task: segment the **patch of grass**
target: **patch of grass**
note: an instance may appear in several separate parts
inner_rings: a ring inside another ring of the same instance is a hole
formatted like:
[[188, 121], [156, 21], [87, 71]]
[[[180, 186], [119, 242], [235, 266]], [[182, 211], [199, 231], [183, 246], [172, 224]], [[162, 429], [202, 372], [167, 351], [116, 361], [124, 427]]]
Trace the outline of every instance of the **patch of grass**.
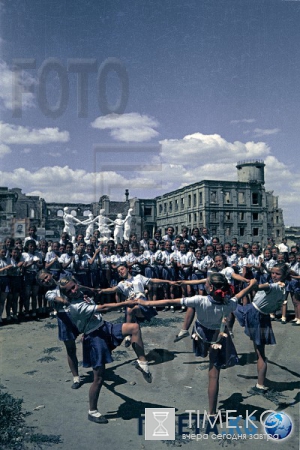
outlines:
[[50, 356], [46, 356], [44, 357], [43, 357], [37, 360], [37, 362], [45, 362], [50, 363], [48, 362], [56, 361], [57, 359], [57, 358]]
[[43, 448], [39, 445], [48, 445], [57, 444], [61, 442], [60, 436], [36, 434], [33, 433], [32, 428], [26, 425], [25, 418], [29, 413], [23, 412], [22, 407], [23, 399], [16, 399], [11, 395], [0, 390], [0, 449], [11, 450], [30, 450], [33, 448]]
[[32, 434], [30, 437], [30, 442], [35, 443], [41, 444], [45, 444], [49, 445], [62, 443], [61, 438], [59, 435], [46, 435], [38, 433], [36, 434]]
[[62, 351], [61, 347], [50, 347], [52, 348], [48, 348], [44, 349], [44, 353], [49, 354], [53, 353], [54, 352], [60, 352]]

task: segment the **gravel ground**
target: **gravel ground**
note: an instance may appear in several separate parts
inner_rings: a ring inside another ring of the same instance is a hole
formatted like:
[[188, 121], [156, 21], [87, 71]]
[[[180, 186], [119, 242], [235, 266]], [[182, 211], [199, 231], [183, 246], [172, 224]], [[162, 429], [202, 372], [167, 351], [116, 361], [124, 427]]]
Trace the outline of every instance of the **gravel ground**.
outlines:
[[[147, 384], [140, 373], [133, 367], [134, 353], [131, 348], [127, 349], [123, 345], [114, 352], [114, 362], [107, 367], [106, 378], [99, 400], [99, 410], [109, 418], [109, 424], [100, 425], [87, 421], [88, 403], [88, 394], [92, 373], [90, 369], [79, 368], [84, 383], [79, 390], [71, 390], [72, 378], [68, 369], [64, 347], [58, 339], [56, 320], [44, 319], [39, 322], [28, 322], [3, 326], [0, 330], [0, 376], [1, 392], [10, 394], [17, 399], [23, 399], [22, 410], [29, 413], [25, 418], [26, 423], [36, 435], [46, 437], [47, 445], [42, 443], [28, 444], [28, 448], [46, 448], [56, 439], [60, 442], [51, 444], [54, 450], [79, 450], [88, 448], [133, 449], [164, 449], [174, 447], [196, 448], [200, 445], [206, 448], [216, 448], [220, 445], [246, 449], [255, 446], [267, 450], [274, 446], [274, 440], [258, 439], [231, 439], [235, 432], [219, 425], [205, 437], [205, 429], [199, 429], [199, 441], [184, 439], [183, 434], [194, 433], [187, 427], [186, 410], [199, 410], [201, 414], [207, 407], [207, 378], [208, 360], [194, 357], [190, 338], [186, 338], [174, 345], [173, 340], [183, 320], [183, 314], [162, 311], [151, 327], [143, 327], [143, 337], [153, 378], [153, 384]], [[289, 438], [276, 443], [282, 448], [299, 449], [299, 327], [274, 322], [273, 326], [278, 345], [266, 347], [269, 362], [267, 385], [276, 391], [265, 397], [251, 394], [250, 388], [256, 383], [256, 371], [255, 356], [250, 342], [239, 325], [235, 325], [235, 342], [240, 358], [240, 365], [221, 372], [219, 403], [220, 409], [238, 411], [229, 415], [240, 416], [240, 434], [244, 433], [245, 418], [256, 410], [255, 416], [259, 417], [264, 410], [285, 411], [294, 421], [294, 431]], [[143, 422], [145, 408], [176, 408], [176, 440], [145, 440]], [[106, 320], [121, 321], [123, 316], [116, 312], [105, 315]], [[82, 360], [81, 343], [79, 338], [77, 344], [78, 358]], [[212, 438], [224, 431], [227, 439]], [[257, 435], [264, 432], [256, 419]]]

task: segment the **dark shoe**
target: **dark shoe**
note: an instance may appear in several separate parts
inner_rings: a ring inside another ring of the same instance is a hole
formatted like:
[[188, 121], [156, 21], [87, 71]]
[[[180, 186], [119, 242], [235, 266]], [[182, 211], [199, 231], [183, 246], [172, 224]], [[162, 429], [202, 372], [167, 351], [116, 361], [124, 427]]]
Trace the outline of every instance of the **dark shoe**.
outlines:
[[291, 324], [293, 325], [291, 326], [300, 326], [300, 323], [295, 322]]
[[97, 416], [91, 415], [89, 412], [88, 416], [88, 420], [89, 420], [96, 423], [100, 424], [104, 424], [108, 423], [108, 419], [104, 416], [103, 415]]
[[229, 331], [229, 336], [230, 334], [231, 339], [234, 339], [234, 333], [231, 331]]
[[177, 334], [176, 336], [173, 342], [174, 342], [174, 343], [179, 341], [183, 339], [184, 338], [189, 336], [189, 332], [190, 331], [186, 330], [183, 332], [179, 332], [178, 336]]
[[281, 324], [286, 325], [287, 321], [286, 320], [282, 320], [281, 318], [280, 322]]
[[74, 382], [71, 387], [71, 389], [77, 389], [81, 387], [81, 382]]
[[134, 364], [135, 368], [141, 372], [143, 376], [143, 377], [147, 383], [152, 383], [152, 376], [150, 372], [148, 372], [144, 371], [137, 361], [135, 361]]

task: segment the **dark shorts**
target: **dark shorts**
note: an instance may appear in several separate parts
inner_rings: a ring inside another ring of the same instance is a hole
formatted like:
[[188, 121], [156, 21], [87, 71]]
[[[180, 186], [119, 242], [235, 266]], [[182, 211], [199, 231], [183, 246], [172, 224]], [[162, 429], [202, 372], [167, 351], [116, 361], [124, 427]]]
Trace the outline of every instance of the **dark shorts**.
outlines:
[[77, 328], [72, 322], [70, 316], [71, 315], [67, 312], [58, 312], [57, 314], [58, 328], [58, 336], [60, 341], [64, 341], [75, 340], [78, 336], [80, 334]]
[[23, 276], [9, 276], [9, 284], [11, 294], [20, 293], [23, 287]]
[[[136, 317], [137, 324], [145, 321], [149, 321], [158, 314], [156, 310], [151, 306], [146, 306], [139, 304], [138, 306], [140, 311], [143, 315], [143, 317]], [[125, 323], [127, 318], [126, 310], [125, 311]]]
[[4, 293], [8, 293], [9, 291], [9, 281], [7, 276], [0, 276], [0, 292]]
[[244, 333], [257, 345], [272, 345], [276, 344], [275, 336], [272, 329], [271, 320], [269, 314], [263, 314], [258, 311], [252, 304], [248, 304], [244, 306], [238, 305], [234, 313], [240, 325], [245, 328]]
[[38, 286], [38, 284], [36, 278], [37, 272], [25, 272], [24, 281], [25, 286]]
[[104, 322], [103, 326], [89, 334], [84, 336], [83, 345], [83, 367], [91, 367], [95, 369], [113, 361], [111, 354], [112, 350], [121, 344], [124, 338], [122, 331], [122, 323], [113, 324], [109, 322]]
[[223, 369], [234, 366], [239, 362], [237, 353], [235, 347], [226, 327], [225, 332], [227, 335], [227, 337], [222, 337], [218, 343], [222, 346], [221, 349], [214, 349], [211, 347], [211, 343], [216, 341], [218, 337], [220, 330], [212, 330], [205, 327], [196, 321], [193, 332], [197, 331], [198, 338], [197, 340], [193, 339], [193, 349], [196, 356], [205, 357], [209, 354], [210, 363], [218, 369]]

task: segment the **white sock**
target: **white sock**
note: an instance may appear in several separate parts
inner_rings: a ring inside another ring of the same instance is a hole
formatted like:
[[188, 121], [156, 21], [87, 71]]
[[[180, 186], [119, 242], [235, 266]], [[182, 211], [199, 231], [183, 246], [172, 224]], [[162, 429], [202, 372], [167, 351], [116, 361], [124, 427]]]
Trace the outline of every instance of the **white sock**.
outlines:
[[186, 333], [188, 330], [181, 329], [179, 333], [178, 332], [178, 336], [182, 336], [182, 335], [186, 334]]
[[267, 390], [267, 387], [264, 386], [257, 383], [256, 386], [257, 388], [263, 390]]
[[89, 414], [92, 416], [96, 417], [100, 417], [101, 415], [101, 413], [97, 410], [92, 410], [94, 411], [89, 410]]
[[73, 379], [74, 384], [75, 383], [79, 383], [80, 381], [80, 377], [78, 376], [74, 376]]
[[131, 336], [126, 336], [125, 339], [125, 341], [131, 341]]
[[140, 367], [147, 373], [149, 373], [149, 371], [148, 362], [141, 361], [138, 359], [137, 361]]

